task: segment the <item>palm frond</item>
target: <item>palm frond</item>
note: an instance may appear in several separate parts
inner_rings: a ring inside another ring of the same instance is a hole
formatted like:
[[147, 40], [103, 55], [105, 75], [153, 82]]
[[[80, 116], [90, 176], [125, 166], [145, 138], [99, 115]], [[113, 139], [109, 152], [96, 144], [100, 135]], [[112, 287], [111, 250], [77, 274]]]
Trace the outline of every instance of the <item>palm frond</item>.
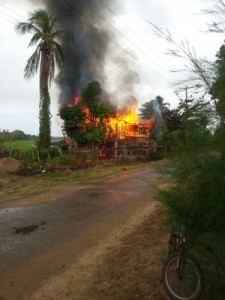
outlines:
[[29, 44], [28, 47], [30, 47], [36, 45], [42, 38], [42, 34], [40, 32], [36, 32], [31, 39]]
[[32, 17], [28, 20], [43, 33], [44, 32], [49, 32], [50, 30], [50, 24], [49, 24], [51, 21], [50, 17], [46, 11], [42, 9], [37, 11], [31, 16]]
[[21, 22], [22, 23], [18, 23], [16, 26], [16, 30], [21, 34], [31, 33], [32, 35], [32, 33], [36, 34], [37, 33], [41, 33], [37, 27], [36, 27], [31, 23]]
[[33, 73], [37, 73], [38, 68], [40, 59], [40, 53], [39, 49], [36, 49], [35, 51], [28, 60], [25, 67], [24, 72], [24, 76], [25, 78], [29, 78], [33, 75], [35, 74]]
[[61, 70], [62, 70], [63, 65], [64, 61], [64, 57], [63, 53], [62, 48], [57, 42], [53, 41], [52, 44], [52, 48], [54, 55], [56, 64], [60, 71]]
[[38, 71], [38, 67], [40, 71], [40, 83], [41, 87], [46, 87], [46, 85], [50, 85], [54, 77], [55, 70], [55, 66], [57, 66], [59, 71], [61, 71], [63, 66], [64, 61], [64, 57], [62, 49], [58, 42], [63, 38], [70, 42], [74, 42], [73, 38], [69, 33], [56, 27], [56, 16], [42, 9], [40, 9], [33, 13], [30, 17], [26, 23], [19, 23], [17, 26], [17, 31], [23, 34], [28, 33], [32, 33], [33, 35], [28, 46], [35, 46], [37, 47], [33, 55], [29, 58], [25, 67], [24, 74], [25, 77], [28, 78]]

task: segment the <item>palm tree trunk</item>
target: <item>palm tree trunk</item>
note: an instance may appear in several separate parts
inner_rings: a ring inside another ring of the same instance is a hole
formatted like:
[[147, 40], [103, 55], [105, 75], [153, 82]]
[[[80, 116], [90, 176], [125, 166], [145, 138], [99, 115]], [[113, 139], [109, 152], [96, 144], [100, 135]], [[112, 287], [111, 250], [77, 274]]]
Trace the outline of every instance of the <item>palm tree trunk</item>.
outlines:
[[49, 148], [51, 144], [51, 124], [50, 105], [50, 98], [48, 88], [46, 87], [47, 88], [40, 89], [40, 95], [39, 114], [39, 145], [40, 147]]

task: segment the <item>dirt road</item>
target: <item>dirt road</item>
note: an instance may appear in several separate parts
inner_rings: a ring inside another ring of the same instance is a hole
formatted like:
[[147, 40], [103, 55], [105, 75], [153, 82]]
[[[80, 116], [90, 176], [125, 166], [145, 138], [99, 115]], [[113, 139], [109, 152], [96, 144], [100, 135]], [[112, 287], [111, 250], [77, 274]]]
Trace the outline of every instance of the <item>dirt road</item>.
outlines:
[[[11, 245], [11, 250], [16, 256], [9, 255], [10, 250], [5, 257], [5, 267], [1, 270], [0, 295], [0, 300], [16, 300], [20, 299], [33, 300], [45, 299], [52, 300], [62, 299], [69, 300], [119, 300], [148, 299], [161, 300], [168, 299], [164, 292], [161, 281], [161, 267], [160, 256], [166, 252], [168, 233], [168, 228], [162, 225], [162, 220], [165, 215], [165, 210], [161, 205], [153, 200], [153, 185], [161, 182], [154, 171], [150, 177], [147, 171], [130, 174], [125, 171], [119, 175], [90, 183], [84, 186], [76, 185], [31, 199], [24, 199], [11, 203], [10, 207], [2, 206], [1, 211], [3, 215], [14, 209], [24, 208], [28, 209], [32, 218], [31, 210], [38, 207], [39, 216], [32, 224], [38, 226], [27, 233], [22, 232], [29, 226], [21, 227], [21, 220], [10, 227], [14, 229], [13, 243], [9, 244], [12, 233], [6, 225], [0, 227], [6, 230], [4, 239], [5, 245]], [[89, 201], [84, 212], [85, 197], [80, 205], [77, 197], [76, 209], [77, 216], [72, 207], [73, 198], [69, 198], [75, 193], [81, 195], [81, 191], [85, 191], [89, 197]], [[54, 208], [49, 203], [57, 204], [57, 210], [45, 214], [44, 206]], [[66, 206], [71, 215], [67, 212], [66, 219], [61, 218]], [[18, 260], [16, 254], [18, 250], [24, 252]], [[87, 220], [93, 219], [91, 223], [84, 223], [85, 216]], [[107, 199], [103, 192], [107, 190]], [[80, 223], [73, 223], [76, 218]], [[27, 213], [26, 222], [29, 218]], [[64, 198], [67, 202], [62, 202]], [[47, 216], [51, 216], [50, 220]]]

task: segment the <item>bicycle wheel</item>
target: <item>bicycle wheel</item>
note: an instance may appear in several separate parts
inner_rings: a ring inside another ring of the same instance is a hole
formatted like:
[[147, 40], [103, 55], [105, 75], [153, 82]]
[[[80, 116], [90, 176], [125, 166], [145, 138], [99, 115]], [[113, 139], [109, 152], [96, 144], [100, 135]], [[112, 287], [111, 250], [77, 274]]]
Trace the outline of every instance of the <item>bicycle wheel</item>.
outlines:
[[193, 300], [198, 298], [202, 290], [202, 279], [199, 267], [193, 261], [193, 259], [185, 256], [180, 257], [180, 265], [179, 272], [177, 272], [177, 263], [179, 256], [176, 255], [169, 258], [164, 264], [162, 272], [162, 278], [165, 289], [170, 296], [175, 300]]

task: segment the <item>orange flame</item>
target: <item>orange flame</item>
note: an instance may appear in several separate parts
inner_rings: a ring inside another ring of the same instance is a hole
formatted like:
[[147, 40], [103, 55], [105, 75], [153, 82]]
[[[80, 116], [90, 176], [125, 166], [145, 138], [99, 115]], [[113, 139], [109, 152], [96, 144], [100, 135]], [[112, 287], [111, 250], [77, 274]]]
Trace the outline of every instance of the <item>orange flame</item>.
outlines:
[[78, 104], [80, 101], [80, 97], [78, 94], [76, 97], [75, 95], [74, 102], [70, 104], [68, 104], [68, 107], [73, 107], [73, 106]]
[[151, 127], [152, 129], [152, 125], [153, 126], [155, 121], [155, 117], [153, 116], [149, 121], [146, 125], [145, 123], [145, 127], [150, 129]]
[[78, 94], [74, 99], [74, 105], [77, 105], [80, 101], [80, 96]]
[[123, 139], [129, 136], [137, 137], [138, 136], [149, 137], [149, 134], [150, 130], [154, 124], [154, 117], [151, 118], [148, 122], [144, 124], [140, 124], [140, 120], [138, 115], [136, 114], [135, 109], [136, 108], [132, 108], [130, 113], [120, 115], [122, 114], [117, 113], [115, 118], [109, 118], [109, 126], [108, 135], [110, 136], [116, 135], [118, 139]]
[[[121, 114], [118, 112], [116, 113], [116, 117], [112, 117], [108, 118], [105, 122], [107, 126], [107, 132], [108, 138], [115, 136], [119, 139], [123, 139], [129, 136], [140, 136], [147, 137], [149, 136], [149, 132], [153, 125], [155, 120], [153, 116], [148, 122], [144, 124], [140, 124], [140, 120], [138, 115], [135, 111], [135, 107], [132, 107], [130, 112], [129, 112], [125, 114]], [[88, 108], [84, 106], [82, 106], [82, 108], [85, 113], [87, 117], [87, 123], [89, 123], [90, 112]], [[77, 95], [74, 100], [74, 103], [69, 105], [69, 107], [71, 107], [80, 103], [80, 97], [81, 96]]]

